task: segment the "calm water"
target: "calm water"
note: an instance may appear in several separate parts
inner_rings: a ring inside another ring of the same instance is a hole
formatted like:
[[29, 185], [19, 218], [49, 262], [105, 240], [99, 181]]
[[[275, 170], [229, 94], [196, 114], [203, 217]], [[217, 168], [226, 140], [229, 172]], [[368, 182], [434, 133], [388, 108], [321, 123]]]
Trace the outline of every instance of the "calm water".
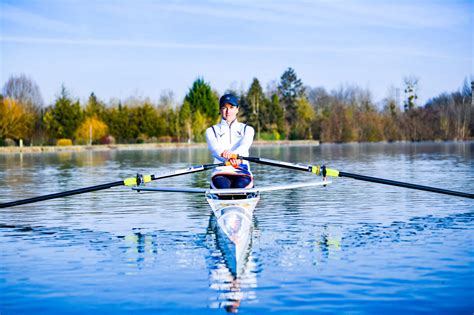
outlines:
[[[245, 314], [279, 313], [283, 314], [326, 313], [447, 313], [473, 314], [474, 305], [474, 204], [472, 200], [357, 181], [337, 177], [329, 187], [263, 194], [255, 213], [252, 240], [245, 272], [236, 279], [229, 271], [210, 224], [210, 209], [202, 195], [172, 193], [137, 193], [123, 187], [0, 210], [0, 314], [158, 314], [185, 313], [220, 314], [233, 311]], [[262, 147], [253, 149], [252, 155], [293, 162], [317, 164], [323, 163], [344, 171], [469, 192], [474, 191], [474, 143], [377, 144], [357, 145], [324, 145], [317, 147]], [[0, 155], [0, 202], [116, 181], [139, 173], [150, 174], [211, 162], [205, 148], [152, 151]], [[256, 181], [259, 186], [312, 180], [312, 174], [253, 164]], [[208, 172], [162, 180], [164, 186], [208, 187]]]

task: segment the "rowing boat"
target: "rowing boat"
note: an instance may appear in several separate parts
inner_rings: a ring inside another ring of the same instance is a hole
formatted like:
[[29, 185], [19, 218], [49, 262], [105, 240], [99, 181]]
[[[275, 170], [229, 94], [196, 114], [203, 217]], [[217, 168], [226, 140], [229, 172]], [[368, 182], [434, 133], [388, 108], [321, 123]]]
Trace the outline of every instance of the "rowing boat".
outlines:
[[284, 185], [252, 188], [232, 189], [215, 189], [193, 188], [169, 187], [160, 187], [138, 186], [131, 188], [136, 191], [169, 192], [196, 193], [204, 194], [206, 199], [212, 210], [216, 223], [214, 227], [219, 245], [224, 255], [228, 268], [234, 275], [238, 275], [243, 271], [248, 255], [248, 249], [251, 242], [253, 213], [260, 199], [260, 193], [280, 190], [295, 189], [318, 186], [325, 186], [332, 182], [326, 181], [313, 181]]
[[206, 194], [206, 199], [212, 209], [215, 220], [213, 228], [216, 234], [217, 241], [225, 259], [229, 270], [235, 275], [240, 274], [244, 269], [251, 240], [253, 213], [260, 198], [259, 193], [252, 193], [214, 194], [212, 193]]

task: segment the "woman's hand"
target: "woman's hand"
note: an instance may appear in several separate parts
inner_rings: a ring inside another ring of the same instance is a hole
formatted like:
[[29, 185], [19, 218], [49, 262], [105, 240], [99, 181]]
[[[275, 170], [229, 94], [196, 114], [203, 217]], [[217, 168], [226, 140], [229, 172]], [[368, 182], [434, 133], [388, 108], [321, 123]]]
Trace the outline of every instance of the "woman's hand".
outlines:
[[232, 158], [230, 159], [229, 160], [230, 164], [235, 168], [237, 168], [241, 163], [242, 165], [242, 160], [233, 158]]
[[221, 154], [222, 157], [228, 160], [231, 159], [234, 154], [232, 151], [224, 150]]
[[235, 168], [237, 168], [242, 162], [242, 160], [234, 158], [232, 157], [236, 155], [231, 151], [225, 150], [221, 153], [221, 155], [222, 157], [228, 160], [231, 165]]

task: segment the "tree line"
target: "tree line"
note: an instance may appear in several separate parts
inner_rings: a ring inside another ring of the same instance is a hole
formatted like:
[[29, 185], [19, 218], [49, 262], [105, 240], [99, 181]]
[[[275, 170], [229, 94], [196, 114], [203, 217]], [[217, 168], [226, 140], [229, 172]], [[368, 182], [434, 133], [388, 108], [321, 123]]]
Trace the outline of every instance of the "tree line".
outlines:
[[[430, 99], [422, 106], [417, 106], [418, 79], [412, 76], [404, 78], [403, 109], [400, 105], [400, 91], [392, 87], [385, 99], [379, 104], [375, 103], [369, 90], [354, 86], [344, 86], [330, 92], [323, 88], [305, 86], [292, 68], [288, 68], [277, 81], [272, 82], [264, 91], [258, 79], [254, 78], [248, 90], [226, 90], [239, 97], [240, 105], [239, 120], [245, 121], [255, 128], [257, 140], [314, 139], [324, 142], [453, 140], [470, 138], [474, 131], [472, 88], [466, 79], [458, 91], [443, 93]], [[149, 98], [141, 99], [113, 100], [106, 104], [92, 92], [86, 102], [82, 103], [70, 95], [66, 87], [62, 86], [59, 94], [51, 105], [45, 107], [37, 84], [29, 76], [11, 76], [3, 88], [0, 97], [0, 144], [18, 143], [20, 139], [26, 144], [42, 145], [59, 143], [74, 144], [169, 142], [203, 142], [205, 129], [219, 121], [218, 93], [202, 78], [196, 78], [181, 104], [176, 102], [171, 91], [162, 94], [158, 102], [152, 102]]]

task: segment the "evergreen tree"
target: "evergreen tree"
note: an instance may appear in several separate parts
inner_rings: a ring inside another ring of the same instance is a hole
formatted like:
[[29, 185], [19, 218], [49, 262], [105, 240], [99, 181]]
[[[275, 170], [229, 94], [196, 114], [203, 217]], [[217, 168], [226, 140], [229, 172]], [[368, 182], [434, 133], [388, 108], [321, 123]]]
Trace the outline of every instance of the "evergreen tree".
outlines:
[[300, 98], [305, 97], [305, 90], [302, 81], [297, 77], [296, 73], [292, 68], [288, 68], [281, 77], [280, 82], [278, 89], [281, 105], [282, 105], [285, 113], [285, 117], [288, 127], [292, 126], [297, 118], [297, 100]]
[[194, 141], [199, 142], [205, 142], [205, 131], [209, 124], [207, 118], [202, 115], [200, 111], [196, 111], [194, 115], [192, 123], [192, 132], [194, 137]]
[[258, 79], [254, 78], [245, 98], [248, 105], [248, 107], [245, 111], [247, 115], [247, 123], [253, 126], [257, 132], [257, 140], [260, 136], [260, 130], [265, 124], [263, 118], [266, 112], [265, 108], [266, 102], [264, 93]]
[[192, 141], [192, 114], [189, 102], [185, 100], [179, 111], [179, 119], [181, 127], [181, 136], [187, 139], [187, 143]]
[[252, 109], [246, 94], [244, 93], [246, 92], [241, 92], [239, 96], [237, 92], [227, 90], [223, 93], [226, 94], [230, 93], [237, 96], [238, 96], [239, 104], [239, 108], [238, 119], [242, 121], [248, 123], [252, 125], [251, 119], [252, 120], [253, 119], [252, 114]]
[[179, 138], [181, 126], [179, 122], [179, 109], [178, 109], [167, 108], [162, 111], [163, 115], [160, 115], [161, 119], [164, 119], [166, 123], [164, 124], [166, 128], [163, 132], [159, 131], [159, 136], [169, 136], [172, 138], [168, 140], [171, 141], [179, 141]]
[[285, 123], [284, 112], [283, 108], [280, 104], [279, 98], [277, 94], [273, 94], [271, 98], [271, 100], [268, 105], [269, 118], [269, 122], [270, 126], [268, 127], [269, 131], [277, 131], [281, 134], [285, 134]]
[[134, 109], [133, 121], [132, 124], [134, 123], [138, 126], [138, 130], [140, 135], [145, 138], [149, 138], [157, 136], [158, 121], [158, 117], [156, 109], [148, 102], [145, 102], [143, 105], [135, 108]]
[[50, 137], [57, 139], [63, 138], [72, 139], [77, 128], [81, 123], [83, 117], [79, 101], [74, 101], [70, 98], [66, 88], [62, 86], [60, 95], [56, 100], [54, 106], [47, 111], [43, 118], [48, 133]]
[[138, 136], [138, 132], [136, 129], [137, 126], [132, 126], [131, 122], [132, 114], [127, 106], [122, 106], [121, 102], [119, 102], [118, 105], [107, 109], [105, 115], [104, 119], [109, 129], [110, 134], [116, 139], [118, 143], [125, 143], [137, 140], [132, 136]]
[[[177, 116], [174, 111], [169, 105], [164, 103], [160, 103], [160, 104], [156, 109], [156, 118], [154, 123], [156, 127], [156, 137], [169, 136], [176, 136]], [[167, 140], [170, 141], [171, 139]]]
[[315, 118], [315, 113], [313, 108], [307, 99], [303, 98], [297, 99], [297, 119], [294, 127], [291, 135], [290, 133], [290, 138], [297, 139], [312, 139], [312, 132], [311, 128], [312, 122]]
[[205, 82], [203, 78], [199, 78], [194, 81], [192, 86], [186, 96], [184, 101], [189, 103], [190, 110], [193, 115], [198, 111], [205, 117], [210, 119], [212, 122], [216, 122], [219, 116], [219, 111], [218, 98], [213, 92], [209, 84]]
[[103, 119], [103, 117], [105, 110], [105, 104], [104, 104], [100, 101], [98, 99], [94, 93], [95, 92], [92, 92], [89, 97], [84, 113], [85, 117], [94, 117], [94, 116], [100, 119]]

